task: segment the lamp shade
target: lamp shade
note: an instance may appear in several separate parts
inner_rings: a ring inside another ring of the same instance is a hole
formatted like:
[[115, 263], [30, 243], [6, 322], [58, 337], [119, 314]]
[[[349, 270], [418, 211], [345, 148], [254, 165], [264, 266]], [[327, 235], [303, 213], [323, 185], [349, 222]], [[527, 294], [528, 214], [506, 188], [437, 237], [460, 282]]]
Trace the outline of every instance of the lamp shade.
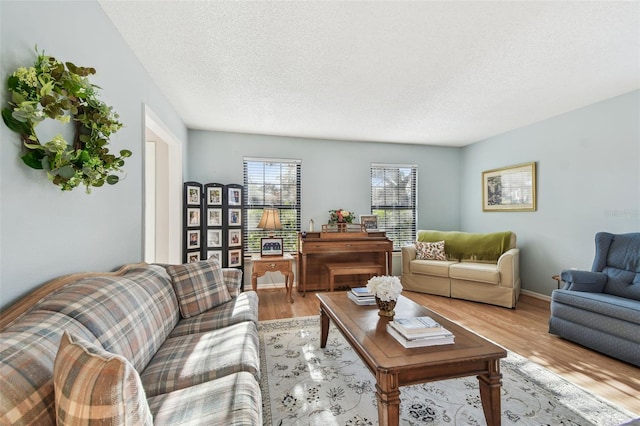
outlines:
[[259, 223], [256, 227], [267, 230], [272, 230], [283, 229], [280, 221], [279, 213], [278, 209], [274, 208], [265, 208]]

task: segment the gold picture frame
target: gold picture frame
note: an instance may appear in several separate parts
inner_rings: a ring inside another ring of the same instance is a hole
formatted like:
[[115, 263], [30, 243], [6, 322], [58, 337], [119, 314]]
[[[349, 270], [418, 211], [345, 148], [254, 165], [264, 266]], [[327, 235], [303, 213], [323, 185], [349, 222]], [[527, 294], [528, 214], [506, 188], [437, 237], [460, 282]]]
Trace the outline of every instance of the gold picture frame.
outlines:
[[536, 211], [536, 162], [526, 163], [482, 172], [482, 193], [483, 211], [487, 212], [496, 211]]

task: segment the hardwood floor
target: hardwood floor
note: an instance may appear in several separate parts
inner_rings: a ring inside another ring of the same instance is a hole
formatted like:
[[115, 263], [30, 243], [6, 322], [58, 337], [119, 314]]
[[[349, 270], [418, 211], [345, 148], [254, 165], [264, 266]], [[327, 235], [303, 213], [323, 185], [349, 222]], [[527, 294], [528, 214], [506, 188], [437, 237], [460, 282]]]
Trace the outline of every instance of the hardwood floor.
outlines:
[[[640, 418], [640, 369], [630, 364], [622, 362], [562, 339], [548, 333], [549, 302], [521, 294], [516, 310], [478, 303], [412, 292], [404, 291], [403, 295], [499, 344], [505, 348], [529, 359], [545, 367], [571, 382], [617, 405], [625, 408]], [[264, 320], [319, 315], [319, 304], [314, 292], [308, 292], [304, 298], [294, 287], [293, 295], [294, 303], [286, 303], [284, 289], [259, 289], [259, 319]]]

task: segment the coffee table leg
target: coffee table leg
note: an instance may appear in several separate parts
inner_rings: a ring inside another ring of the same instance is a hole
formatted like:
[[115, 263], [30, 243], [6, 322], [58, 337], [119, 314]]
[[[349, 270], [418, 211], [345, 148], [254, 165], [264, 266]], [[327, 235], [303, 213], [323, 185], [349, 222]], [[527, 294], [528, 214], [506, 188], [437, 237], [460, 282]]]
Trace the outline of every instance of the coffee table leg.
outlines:
[[321, 333], [321, 337], [320, 346], [321, 348], [325, 348], [327, 343], [329, 328], [329, 317], [325, 312], [321, 305], [320, 311]]
[[489, 366], [489, 373], [486, 375], [482, 375], [478, 376], [481, 400], [486, 421], [488, 426], [501, 426], [501, 397], [500, 392], [502, 375], [500, 372], [499, 359], [490, 361]]
[[376, 379], [376, 395], [378, 403], [378, 422], [380, 426], [398, 426], [400, 414], [399, 412], [400, 400], [400, 393], [398, 383], [398, 377], [394, 374], [390, 374], [378, 371]]

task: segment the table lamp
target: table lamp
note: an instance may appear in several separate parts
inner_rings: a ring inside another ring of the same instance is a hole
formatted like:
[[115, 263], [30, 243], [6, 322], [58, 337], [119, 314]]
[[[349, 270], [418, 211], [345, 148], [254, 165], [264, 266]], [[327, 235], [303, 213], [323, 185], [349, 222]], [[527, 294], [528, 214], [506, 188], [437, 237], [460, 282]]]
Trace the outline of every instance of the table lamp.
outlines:
[[271, 238], [275, 236], [275, 230], [282, 229], [282, 225], [280, 220], [279, 213], [278, 209], [274, 208], [265, 208], [259, 223], [256, 227], [269, 231], [271, 231], [269, 235]]

